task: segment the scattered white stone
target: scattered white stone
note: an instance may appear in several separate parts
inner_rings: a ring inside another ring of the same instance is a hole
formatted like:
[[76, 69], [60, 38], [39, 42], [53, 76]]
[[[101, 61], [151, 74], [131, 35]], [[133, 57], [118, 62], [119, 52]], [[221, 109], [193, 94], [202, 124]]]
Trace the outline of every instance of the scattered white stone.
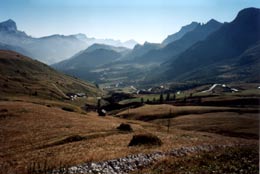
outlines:
[[[137, 154], [129, 155], [125, 157], [106, 161], [95, 163], [87, 163], [75, 166], [70, 167], [68, 171], [68, 173], [72, 174], [76, 174], [80, 173], [85, 174], [126, 174], [139, 168], [147, 166], [153, 163], [166, 156], [177, 156], [175, 157], [183, 156], [187, 155], [191, 153], [206, 152], [211, 151], [215, 149], [233, 146], [231, 145], [219, 145], [215, 146], [211, 145], [200, 145], [198, 146], [188, 147], [184, 147], [176, 149], [172, 149], [171, 151], [165, 152], [155, 152], [148, 154], [141, 154], [143, 153]], [[55, 170], [50, 173], [55, 174], [60, 174], [65, 173], [67, 172]]]

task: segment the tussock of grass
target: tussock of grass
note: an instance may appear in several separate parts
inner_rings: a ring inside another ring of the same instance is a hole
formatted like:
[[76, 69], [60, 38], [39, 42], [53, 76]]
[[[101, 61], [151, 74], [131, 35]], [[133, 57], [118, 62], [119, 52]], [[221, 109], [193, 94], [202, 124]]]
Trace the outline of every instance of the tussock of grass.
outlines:
[[144, 145], [155, 146], [153, 145], [157, 146], [161, 146], [162, 145], [162, 141], [156, 136], [151, 134], [140, 134], [138, 135], [134, 135], [128, 146], [135, 146]]
[[0, 113], [5, 113], [9, 111], [6, 109], [2, 109], [1, 108]]
[[74, 112], [74, 109], [69, 107], [62, 107], [62, 110], [70, 112]]
[[121, 124], [116, 128], [121, 131], [132, 132], [133, 130], [130, 124], [127, 124], [123, 123]]

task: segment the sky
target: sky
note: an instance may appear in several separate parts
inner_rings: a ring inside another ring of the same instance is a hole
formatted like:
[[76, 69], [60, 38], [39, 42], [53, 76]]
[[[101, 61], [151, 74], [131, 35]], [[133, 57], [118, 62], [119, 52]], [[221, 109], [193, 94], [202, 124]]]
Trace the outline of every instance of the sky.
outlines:
[[260, 7], [260, 0], [0, 0], [0, 21], [4, 21], [8, 19], [12, 19], [17, 23], [18, 29], [24, 31], [29, 35], [36, 37], [40, 37], [55, 34], [61, 34], [65, 35], [83, 33], [89, 37], [102, 38], [108, 38], [117, 39], [123, 41], [133, 39], [140, 43], [146, 41], [159, 43], [169, 35], [178, 31], [183, 26], [195, 21], [204, 23], [213, 18], [221, 22], [228, 22], [232, 21], [241, 9], [249, 7]]

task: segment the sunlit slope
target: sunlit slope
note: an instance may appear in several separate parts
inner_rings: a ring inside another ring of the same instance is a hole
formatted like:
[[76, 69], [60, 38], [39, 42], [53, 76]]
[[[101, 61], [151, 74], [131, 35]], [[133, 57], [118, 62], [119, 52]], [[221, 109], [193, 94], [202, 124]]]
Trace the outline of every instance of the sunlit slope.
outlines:
[[35, 96], [43, 98], [54, 99], [66, 99], [66, 93], [85, 93], [89, 96], [97, 96], [100, 91], [94, 85], [74, 78], [63, 74], [59, 73], [46, 65], [35, 60], [33, 60], [18, 53], [10, 51], [0, 51], [0, 75], [1, 91], [0, 93], [2, 97], [7, 96], [15, 96], [26, 95]]

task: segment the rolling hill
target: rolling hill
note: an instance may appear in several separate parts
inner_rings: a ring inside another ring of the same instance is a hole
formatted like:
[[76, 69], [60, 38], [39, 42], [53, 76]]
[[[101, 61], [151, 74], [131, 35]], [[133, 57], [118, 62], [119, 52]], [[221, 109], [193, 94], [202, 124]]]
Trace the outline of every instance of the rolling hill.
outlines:
[[8, 97], [21, 96], [36, 96], [40, 98], [51, 99], [55, 99], [62, 100], [67, 98], [66, 93], [85, 93], [89, 96], [97, 96], [100, 92], [95, 86], [91, 84], [60, 73], [59, 73], [46, 65], [36, 60], [33, 60], [18, 53], [17, 52], [0, 50], [0, 73], [1, 91], [0, 93], [2, 98]]

